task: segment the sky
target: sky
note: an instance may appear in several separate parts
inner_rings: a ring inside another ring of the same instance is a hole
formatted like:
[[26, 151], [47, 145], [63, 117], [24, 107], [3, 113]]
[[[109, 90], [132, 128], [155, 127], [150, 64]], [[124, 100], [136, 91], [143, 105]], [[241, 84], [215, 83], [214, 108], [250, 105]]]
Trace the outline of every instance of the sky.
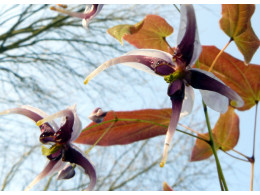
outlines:
[[[218, 22], [221, 16], [221, 5], [207, 5], [205, 4], [201, 5], [195, 4], [195, 8], [200, 39], [202, 45], [216, 45], [220, 49], [222, 49], [228, 41], [229, 37], [219, 28]], [[227, 175], [225, 174], [228, 184], [230, 184], [230, 190], [234, 189], [237, 190], [248, 190], [250, 183], [250, 167], [249, 163], [241, 162], [228, 157], [224, 154], [220, 154], [220, 158], [224, 160], [226, 164], [230, 164], [234, 170], [238, 170], [239, 171], [233, 174], [229, 170]], [[240, 118], [240, 139], [236, 149], [250, 156], [252, 149], [252, 134], [254, 126], [255, 106], [249, 110], [244, 112], [237, 112]], [[256, 145], [255, 184], [255, 190], [260, 190], [260, 168], [260, 150], [258, 150], [260, 145], [260, 141], [257, 141]], [[258, 25], [260, 16], [260, 5], [256, 5], [256, 9], [251, 21], [252, 22], [252, 26], [257, 36], [260, 37], [260, 26]], [[132, 109], [137, 109], [143, 102], [135, 102], [135, 94], [130, 99], [129, 105], [127, 105], [123, 108], [113, 103], [109, 106], [112, 107], [116, 110], [121, 109], [121, 110]], [[175, 19], [176, 15], [168, 15], [166, 19], [170, 24], [171, 22], [176, 30], [173, 37], [170, 41], [173, 43], [172, 45], [173, 47], [176, 39], [178, 24], [178, 19]], [[243, 57], [239, 51], [234, 43], [231, 43], [225, 51], [229, 53], [241, 60], [243, 60]], [[255, 64], [260, 64], [260, 50], [258, 49], [253, 58], [251, 62]], [[258, 123], [257, 129], [256, 140], [260, 140], [260, 128]], [[196, 91], [196, 102], [200, 103], [199, 93]], [[216, 115], [215, 111], [209, 110], [210, 114]], [[147, 76], [148, 80], [152, 77]], [[211, 121], [214, 123], [215, 118]], [[177, 22], [172, 22], [173, 20], [177, 21]], [[222, 1], [218, 1], [219, 4]], [[169, 1], [165, 2], [168, 3]]]

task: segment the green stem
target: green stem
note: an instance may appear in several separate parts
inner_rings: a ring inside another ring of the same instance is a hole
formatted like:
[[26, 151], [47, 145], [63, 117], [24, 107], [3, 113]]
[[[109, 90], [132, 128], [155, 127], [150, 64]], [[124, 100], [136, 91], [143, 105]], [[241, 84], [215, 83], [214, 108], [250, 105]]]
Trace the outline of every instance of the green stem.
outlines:
[[[228, 189], [224, 176], [217, 153], [214, 140], [213, 137], [213, 136], [210, 124], [208, 115], [207, 108], [206, 104], [203, 102], [204, 113], [205, 115], [207, 126], [209, 134], [210, 139], [209, 143], [211, 147], [213, 154], [215, 158], [218, 174], [220, 182], [220, 186], [222, 190], [228, 191]], [[224, 190], [223, 188], [224, 186]]]

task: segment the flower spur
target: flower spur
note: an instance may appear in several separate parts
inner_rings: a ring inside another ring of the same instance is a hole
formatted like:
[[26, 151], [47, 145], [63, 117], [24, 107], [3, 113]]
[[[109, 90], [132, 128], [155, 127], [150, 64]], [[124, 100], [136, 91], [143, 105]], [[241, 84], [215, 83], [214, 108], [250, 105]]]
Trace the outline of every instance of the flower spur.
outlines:
[[59, 5], [59, 7], [58, 7], [51, 6], [50, 9], [61, 13], [66, 14], [73, 17], [81, 18], [82, 20], [82, 26], [87, 29], [88, 27], [88, 25], [92, 19], [98, 15], [101, 10], [102, 10], [103, 6], [102, 4], [94, 4], [90, 5], [87, 5], [84, 12], [82, 13], [76, 12], [72, 12], [65, 9], [61, 9], [64, 8], [66, 8], [67, 7], [63, 5]]

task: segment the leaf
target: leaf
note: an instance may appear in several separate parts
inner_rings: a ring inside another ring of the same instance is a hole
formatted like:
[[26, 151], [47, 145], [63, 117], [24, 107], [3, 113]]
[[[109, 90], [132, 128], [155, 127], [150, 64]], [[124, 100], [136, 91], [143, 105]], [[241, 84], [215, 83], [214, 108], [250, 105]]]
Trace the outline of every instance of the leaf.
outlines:
[[108, 28], [108, 33], [115, 38], [120, 41], [121, 45], [123, 43], [123, 39], [127, 41], [131, 44], [138, 48], [143, 48], [156, 49], [164, 51], [169, 53], [173, 53], [173, 49], [171, 48], [166, 40], [166, 37], [173, 33], [173, 29], [166, 21], [166, 20], [159, 16], [155, 15], [147, 15], [144, 19], [144, 20], [134, 25], [127, 25], [129, 24], [115, 26], [109, 29]]
[[143, 24], [143, 22], [141, 22], [134, 25], [127, 25], [129, 24], [122, 25], [118, 25], [108, 29], [107, 32], [116, 39], [123, 45], [123, 37], [128, 34], [131, 34], [139, 30]]
[[173, 191], [173, 189], [169, 186], [167, 182], [163, 182], [163, 191]]
[[[251, 64], [247, 66], [241, 61], [224, 52], [221, 55], [217, 61], [212, 71], [212, 73], [220, 79], [227, 85], [239, 94], [244, 101], [244, 106], [236, 109], [242, 111], [247, 110], [254, 106], [260, 99], [260, 66], [255, 64]], [[214, 46], [203, 46], [203, 49], [199, 59], [199, 67], [204, 70], [208, 71], [209, 68], [217, 55], [221, 51]]]
[[[193, 147], [190, 161], [198, 161], [206, 159], [210, 157], [213, 153], [211, 148], [209, 144], [206, 142], [200, 139], [196, 139], [196, 141], [194, 147]], [[196, 136], [203, 138], [207, 140], [209, 140], [209, 134], [207, 133], [203, 134], [199, 134]]]
[[216, 140], [218, 147], [225, 151], [227, 151], [233, 149], [236, 145], [239, 139], [239, 119], [238, 115], [234, 112], [234, 108], [230, 107], [229, 107], [228, 111], [224, 114], [221, 114], [213, 130], [212, 130], [216, 138]]
[[106, 146], [120, 144], [129, 144], [133, 142], [150, 138], [160, 135], [166, 134], [170, 119], [171, 115], [171, 109], [146, 109], [144, 110], [140, 110], [120, 112], [116, 112], [112, 111], [108, 112], [102, 123], [98, 124], [93, 122], [84, 129], [80, 135], [75, 141], [77, 143], [94, 145], [93, 144], [107, 131], [103, 138], [96, 145]]
[[247, 64], [250, 62], [254, 54], [258, 48], [260, 43], [258, 38], [254, 32], [251, 26], [251, 20], [250, 22], [251, 17], [253, 14], [255, 9], [255, 5], [251, 4], [233, 4], [231, 5], [226, 4], [222, 5], [222, 17], [220, 20], [220, 26], [223, 31], [231, 38], [234, 40], [238, 48], [243, 55], [246, 63]]
[[[224, 151], [227, 151], [233, 149], [236, 145], [238, 141], [239, 137], [239, 119], [238, 115], [234, 112], [234, 108], [230, 107], [226, 113], [220, 115], [220, 116], [213, 130], [212, 131], [213, 137], [215, 144], [216, 150], [221, 149]], [[211, 148], [209, 144], [201, 139], [197, 139], [193, 148], [191, 157], [191, 161], [198, 161], [206, 159], [210, 157], [213, 153]], [[203, 134], [199, 134], [198, 136], [207, 140], [209, 140], [209, 136], [208, 132]]]

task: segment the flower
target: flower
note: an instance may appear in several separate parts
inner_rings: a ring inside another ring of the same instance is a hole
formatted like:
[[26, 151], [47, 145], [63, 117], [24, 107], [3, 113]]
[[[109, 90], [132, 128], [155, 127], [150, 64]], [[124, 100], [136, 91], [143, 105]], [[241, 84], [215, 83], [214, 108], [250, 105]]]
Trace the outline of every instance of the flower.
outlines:
[[[68, 179], [72, 178], [75, 174], [74, 168], [76, 164], [80, 166], [84, 169], [85, 173], [89, 175], [90, 181], [89, 185], [86, 190], [91, 190], [94, 188], [96, 181], [96, 173], [95, 169], [93, 165], [90, 161], [79, 148], [71, 143], [78, 137], [81, 132], [81, 122], [76, 112], [76, 106], [74, 105], [57, 113], [49, 116], [41, 110], [30, 106], [23, 106], [16, 108], [6, 110], [0, 113], [0, 115], [13, 113], [20, 114], [26, 116], [34, 121], [40, 128], [41, 133], [40, 138], [40, 142], [44, 144], [51, 144], [50, 148], [42, 146], [42, 153], [48, 158], [48, 162], [46, 166], [38, 176], [29, 184], [25, 190], [29, 190], [37, 183], [46, 176], [59, 172], [57, 179]], [[55, 123], [54, 119], [61, 117], [61, 123], [60, 127]]]
[[191, 111], [193, 106], [194, 94], [192, 87], [200, 90], [203, 99], [206, 105], [219, 112], [226, 112], [229, 104], [236, 107], [241, 107], [244, 103], [240, 96], [212, 74], [212, 73], [191, 67], [198, 59], [202, 49], [199, 39], [196, 22], [195, 13], [192, 5], [181, 5], [181, 15], [179, 31], [177, 39], [177, 46], [172, 55], [163, 51], [152, 49], [140, 49], [129, 52], [122, 56], [109, 60], [100, 66], [87, 77], [84, 82], [86, 84], [100, 72], [111, 66], [119, 63], [133, 67], [158, 76], [163, 76], [166, 82], [169, 83], [168, 94], [172, 103], [172, 112], [169, 126], [166, 135], [162, 161], [159, 166], [163, 167], [166, 162], [169, 144], [170, 144], [178, 123], [180, 115], [183, 116], [189, 114]]
[[73, 17], [81, 18], [82, 19], [82, 23], [83, 27], [88, 28], [88, 25], [91, 20], [100, 12], [103, 7], [103, 5], [101, 4], [93, 4], [91, 5], [87, 5], [84, 12], [83, 13], [75, 12], [71, 12], [65, 9], [59, 8], [61, 7], [65, 8], [67, 7], [63, 5], [59, 5], [60, 7], [57, 7], [51, 6], [50, 9], [55, 11], [69, 15]]
[[93, 122], [97, 123], [101, 123], [104, 119], [105, 115], [106, 117], [107, 112], [103, 112], [103, 111], [102, 109], [98, 107], [99, 108], [94, 109], [93, 111], [88, 118], [92, 120]]

